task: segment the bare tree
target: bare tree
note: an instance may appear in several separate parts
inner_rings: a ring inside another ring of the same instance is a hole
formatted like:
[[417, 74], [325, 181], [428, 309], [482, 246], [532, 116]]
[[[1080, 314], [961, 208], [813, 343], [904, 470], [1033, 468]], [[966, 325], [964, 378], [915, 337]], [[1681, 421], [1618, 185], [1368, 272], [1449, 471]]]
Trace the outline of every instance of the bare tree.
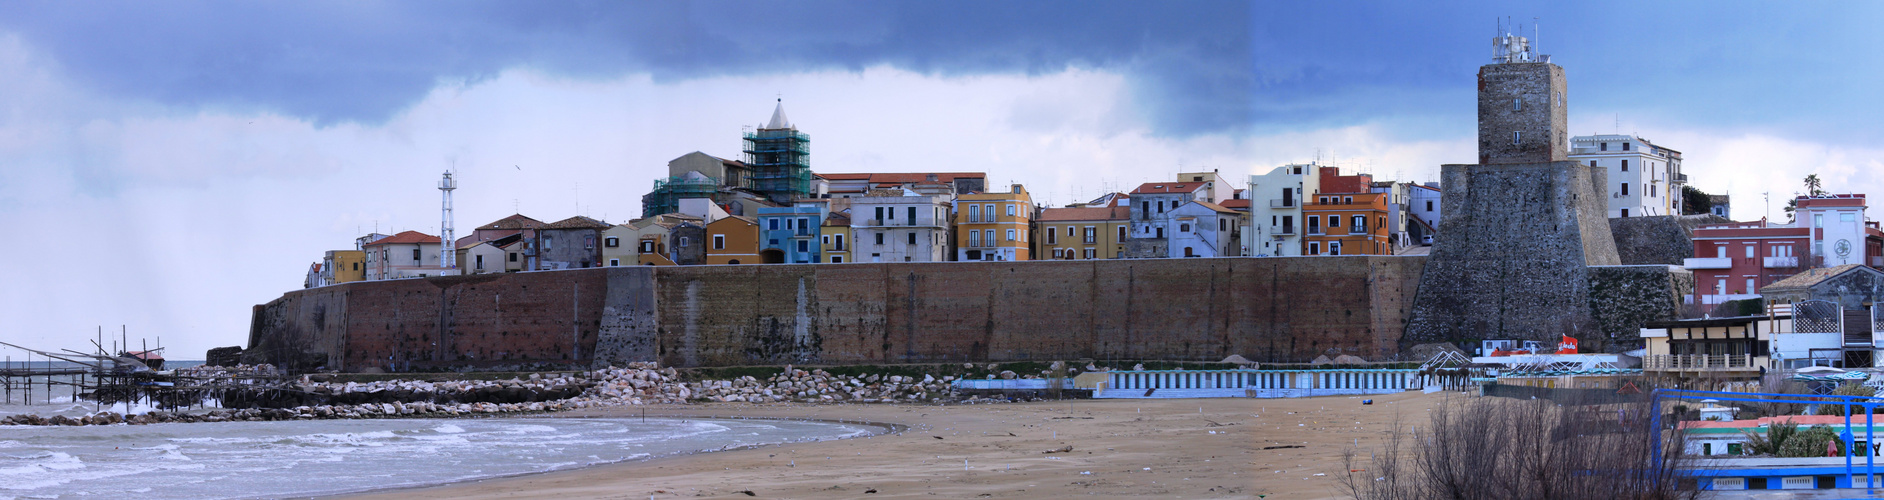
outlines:
[[[1657, 432], [1650, 426], [1651, 407], [1647, 402], [1597, 405], [1561, 405], [1545, 400], [1517, 400], [1498, 398], [1460, 398], [1433, 408], [1430, 422], [1415, 432], [1398, 423], [1381, 447], [1372, 451], [1363, 468], [1358, 449], [1343, 454], [1347, 471], [1340, 484], [1347, 494], [1362, 500], [1419, 499], [1535, 499], [1648, 500], [1697, 498], [1701, 493], [1683, 471], [1691, 465], [1679, 432]], [[1663, 454], [1655, 454], [1655, 441], [1661, 440]], [[1410, 438], [1413, 449], [1404, 449]]]

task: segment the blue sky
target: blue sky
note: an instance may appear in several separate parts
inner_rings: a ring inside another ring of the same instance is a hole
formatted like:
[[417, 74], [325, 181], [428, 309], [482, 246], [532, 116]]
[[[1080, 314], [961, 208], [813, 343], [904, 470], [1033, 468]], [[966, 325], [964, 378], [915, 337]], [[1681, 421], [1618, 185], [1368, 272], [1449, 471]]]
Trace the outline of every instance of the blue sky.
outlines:
[[1782, 200], [1807, 173], [1819, 173], [1832, 191], [1870, 192], [1879, 187], [1880, 38], [1870, 34], [1881, 8], [1875, 3], [1631, 2], [1379, 2], [1025, 2], [561, 3], [485, 2], [423, 3], [11, 2], [0, 5], [0, 214], [39, 237], [0, 249], [0, 277], [25, 285], [0, 288], [0, 314], [24, 320], [0, 328], [0, 340], [52, 345], [105, 323], [163, 336], [186, 358], [246, 339], [248, 308], [298, 286], [308, 263], [366, 230], [437, 230], [435, 176], [450, 165], [460, 169], [459, 231], [517, 211], [548, 221], [581, 214], [625, 222], [667, 160], [692, 151], [735, 156], [741, 127], [761, 123], [781, 96], [795, 122], [815, 138], [814, 168], [821, 171], [987, 171], [993, 183], [1019, 182], [1055, 205], [1202, 167], [1239, 175], [1316, 157], [1384, 178], [1434, 180], [1438, 165], [1475, 159], [1472, 83], [1502, 16], [1529, 31], [1541, 19], [1541, 46], [1569, 75], [1572, 134], [1635, 133], [1684, 152], [1686, 171], [1699, 188], [1734, 194], [1736, 219], [1759, 219], [1764, 191]]

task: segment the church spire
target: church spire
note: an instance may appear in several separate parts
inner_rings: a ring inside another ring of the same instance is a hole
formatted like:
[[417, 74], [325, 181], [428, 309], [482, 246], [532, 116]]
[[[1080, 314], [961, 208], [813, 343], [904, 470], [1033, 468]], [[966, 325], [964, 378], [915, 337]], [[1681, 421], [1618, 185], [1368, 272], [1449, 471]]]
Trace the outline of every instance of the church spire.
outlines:
[[782, 98], [780, 98], [774, 112], [771, 117], [769, 123], [763, 128], [770, 129], [787, 129], [792, 127], [783, 109], [782, 102]]

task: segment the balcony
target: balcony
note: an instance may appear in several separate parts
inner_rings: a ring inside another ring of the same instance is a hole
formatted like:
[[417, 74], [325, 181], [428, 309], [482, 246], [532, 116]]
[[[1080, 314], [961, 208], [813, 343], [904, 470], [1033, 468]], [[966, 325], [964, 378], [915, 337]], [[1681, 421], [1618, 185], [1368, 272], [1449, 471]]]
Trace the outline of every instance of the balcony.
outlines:
[[1275, 228], [1271, 234], [1278, 235], [1296, 235], [1295, 227], [1291, 226], [1283, 226], [1279, 228]]
[[1696, 269], [1730, 269], [1732, 266], [1732, 258], [1688, 258], [1684, 260], [1684, 267], [1691, 270]]
[[1753, 356], [1749, 355], [1651, 355], [1643, 357], [1643, 371], [1727, 372], [1737, 372], [1758, 371], [1760, 367]]
[[1764, 267], [1769, 269], [1778, 268], [1795, 268], [1799, 266], [1799, 260], [1797, 256], [1772, 257], [1764, 257]]
[[1282, 200], [1270, 200], [1269, 206], [1272, 208], [1293, 208], [1299, 205], [1297, 201], [1293, 199], [1286, 199]]

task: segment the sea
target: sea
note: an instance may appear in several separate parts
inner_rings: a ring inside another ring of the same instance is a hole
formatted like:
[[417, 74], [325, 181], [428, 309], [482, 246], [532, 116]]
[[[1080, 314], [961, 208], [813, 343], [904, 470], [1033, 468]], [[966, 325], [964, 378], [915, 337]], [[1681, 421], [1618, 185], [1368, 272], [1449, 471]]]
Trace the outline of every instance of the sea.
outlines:
[[[0, 500], [104, 498], [173, 499], [232, 499], [324, 496], [387, 489], [419, 487], [743, 447], [867, 436], [880, 430], [871, 426], [808, 421], [633, 418], [488, 417], [482, 418], [270, 421], [64, 427], [0, 426]], [[106, 406], [72, 398], [69, 389], [55, 384], [52, 392], [36, 391], [29, 402], [16, 390], [12, 400], [0, 404], [0, 416], [16, 413], [77, 416], [102, 410], [144, 412], [150, 407]]]

